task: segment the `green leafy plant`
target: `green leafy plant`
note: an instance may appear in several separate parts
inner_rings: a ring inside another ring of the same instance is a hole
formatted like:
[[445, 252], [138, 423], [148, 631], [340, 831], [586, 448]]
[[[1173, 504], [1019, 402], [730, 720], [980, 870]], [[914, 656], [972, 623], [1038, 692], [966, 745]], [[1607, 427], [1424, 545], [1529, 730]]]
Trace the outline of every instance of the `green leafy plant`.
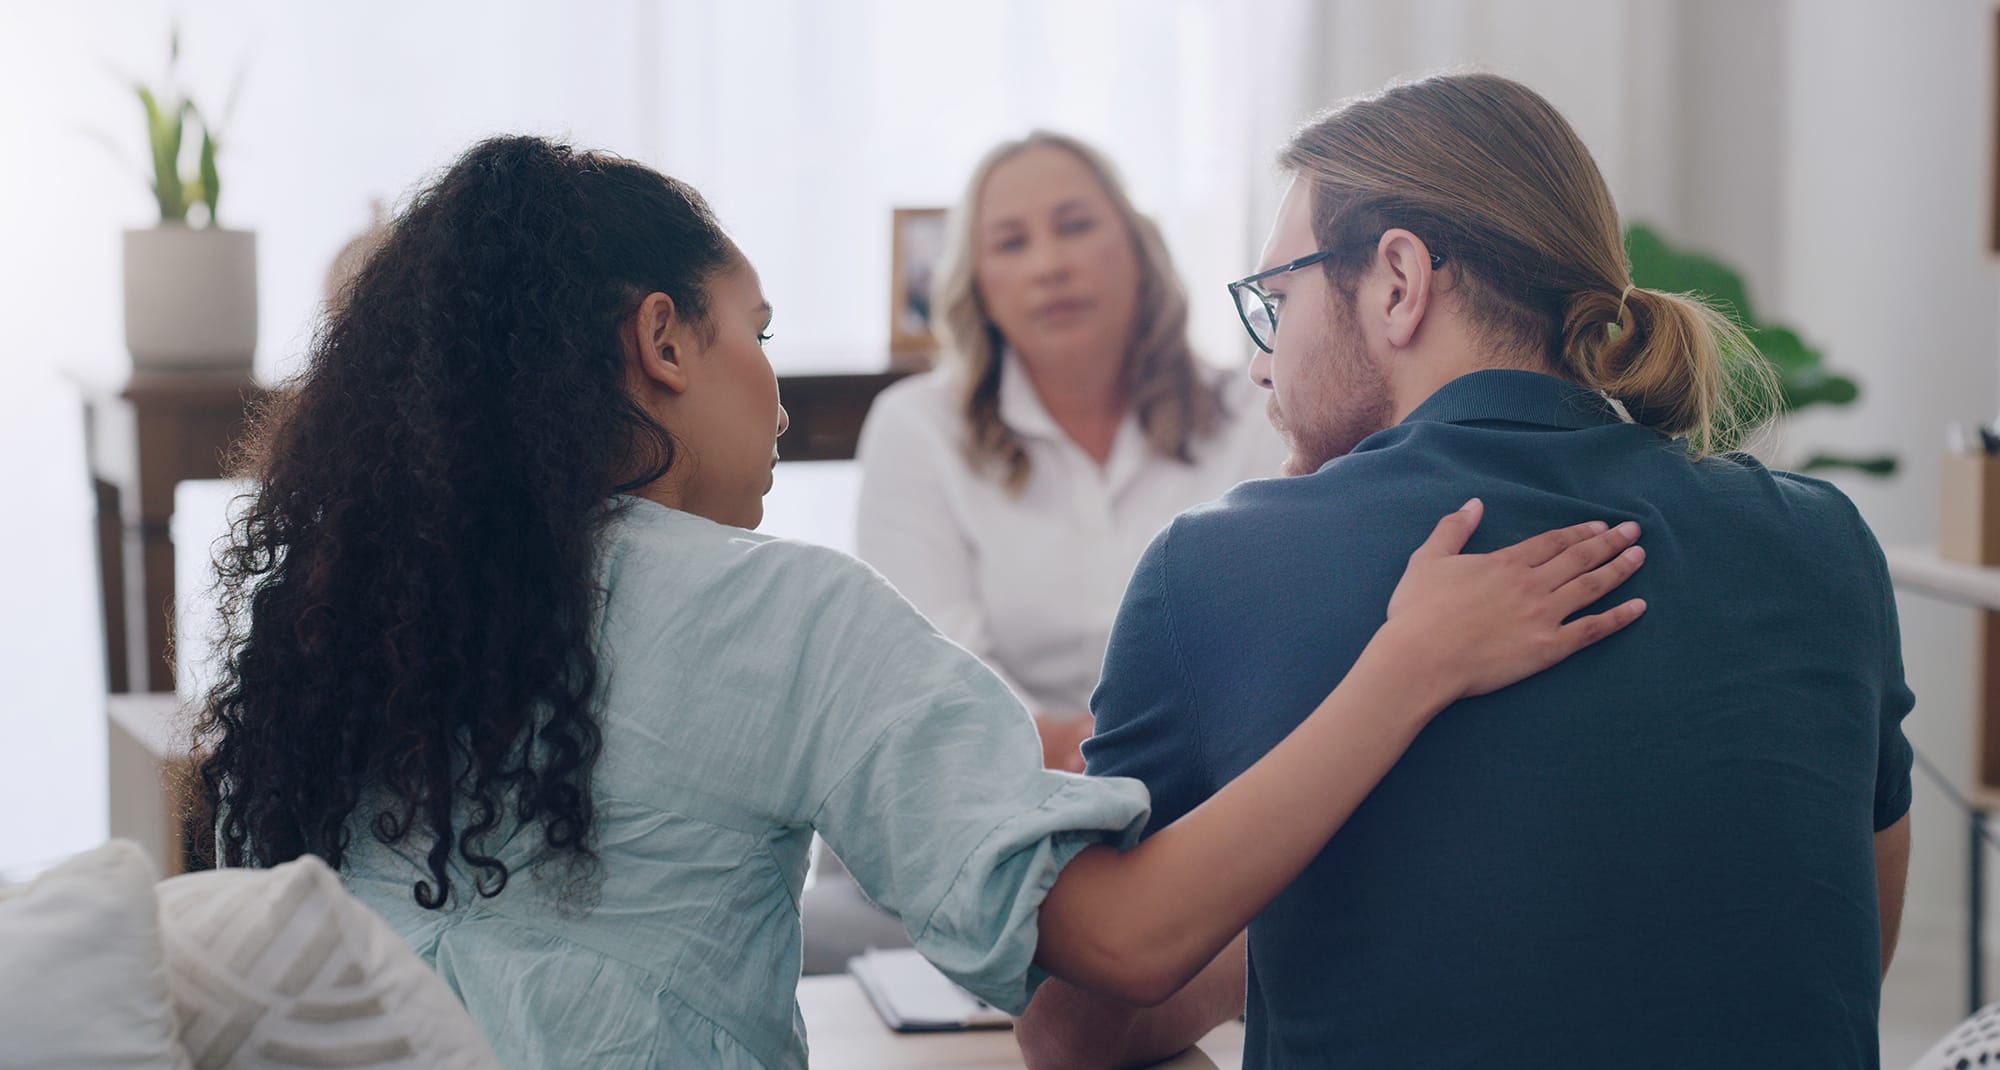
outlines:
[[[1634, 284], [1648, 289], [1699, 294], [1740, 323], [1750, 341], [1773, 369], [1779, 386], [1778, 417], [1817, 405], [1846, 406], [1859, 399], [1859, 386], [1852, 378], [1826, 368], [1822, 352], [1809, 344], [1791, 327], [1757, 319], [1741, 276], [1716, 258], [1670, 246], [1654, 229], [1640, 223], [1627, 229], [1624, 237]], [[1800, 466], [1800, 471], [1849, 470], [1882, 477], [1894, 474], [1898, 461], [1893, 455], [1851, 456], [1820, 452], [1809, 455]]]
[[[205, 117], [176, 80], [180, 49], [178, 28], [170, 32], [167, 68], [158, 90], [141, 82], [132, 86], [144, 109], [150, 156], [149, 178], [162, 223], [187, 224], [192, 207], [203, 205], [205, 225], [216, 225], [221, 184], [216, 161], [218, 149], [218, 126]], [[191, 171], [183, 172], [187, 148], [198, 144]]]

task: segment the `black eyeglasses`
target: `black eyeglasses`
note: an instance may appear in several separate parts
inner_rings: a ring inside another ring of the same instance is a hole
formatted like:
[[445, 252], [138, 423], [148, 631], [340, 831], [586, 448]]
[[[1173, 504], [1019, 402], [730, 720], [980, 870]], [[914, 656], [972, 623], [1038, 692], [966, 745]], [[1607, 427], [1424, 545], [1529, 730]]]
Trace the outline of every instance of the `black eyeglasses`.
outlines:
[[[1307, 255], [1280, 266], [1257, 273], [1228, 284], [1229, 291], [1244, 326], [1257, 346], [1266, 353], [1273, 353], [1278, 317], [1276, 299], [1257, 284], [1263, 280], [1320, 263], [1340, 249], [1355, 244], [1371, 244], [1377, 239], [1366, 239], [1360, 242], [1347, 243]], [[1442, 254], [1432, 253], [1430, 259], [1433, 269], [1441, 267], [1447, 259]]]

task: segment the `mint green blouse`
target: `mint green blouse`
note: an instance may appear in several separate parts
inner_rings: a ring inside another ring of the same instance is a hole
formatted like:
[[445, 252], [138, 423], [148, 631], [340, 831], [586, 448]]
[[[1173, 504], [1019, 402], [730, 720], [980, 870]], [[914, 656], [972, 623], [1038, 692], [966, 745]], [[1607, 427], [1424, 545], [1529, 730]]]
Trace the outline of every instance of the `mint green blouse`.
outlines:
[[1033, 965], [1038, 907], [1063, 865], [1087, 844], [1130, 844], [1144, 825], [1149, 797], [1135, 780], [1070, 776], [1041, 769], [1033, 724], [1006, 687], [970, 655], [944, 638], [868, 566], [834, 551], [723, 526], [640, 499], [620, 499], [602, 556], [603, 748], [594, 779], [602, 882], [592, 903], [563, 898], [565, 867], [536, 865], [540, 831], [524, 828], [493, 849], [513, 870], [506, 891], [491, 900], [461, 894], [442, 912], [419, 908], [410, 889], [427, 874], [419, 847], [386, 848], [358, 827], [343, 879], [452, 985], [507, 1066], [804, 1068], [808, 1043], [795, 1000], [801, 960], [800, 897], [812, 833], [822, 834], [871, 898], [903, 918], [917, 948], [956, 981], [995, 1005], [1019, 1012], [1042, 977]]

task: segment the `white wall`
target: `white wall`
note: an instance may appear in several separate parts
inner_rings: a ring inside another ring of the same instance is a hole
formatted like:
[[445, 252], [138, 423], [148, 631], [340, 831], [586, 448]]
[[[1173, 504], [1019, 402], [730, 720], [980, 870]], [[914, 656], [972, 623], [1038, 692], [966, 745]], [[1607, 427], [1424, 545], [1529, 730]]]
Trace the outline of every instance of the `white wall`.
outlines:
[[1364, 0], [1330, 0], [1306, 6], [1318, 20], [1312, 34], [1323, 43], [1315, 91], [1323, 104], [1378, 88], [1388, 81], [1452, 67], [1470, 66], [1521, 80], [1546, 96], [1561, 110], [1591, 150], [1625, 215], [1655, 219], [1671, 211], [1677, 179], [1672, 150], [1677, 86], [1671, 60], [1677, 25], [1677, 9], [1654, 0], [1419, 0], [1390, 4]]
[[[45, 352], [87, 352], [105, 332], [97, 317], [117, 293], [81, 268], [116, 248], [116, 231], [103, 240], [72, 234], [70, 240], [30, 241], [36, 218], [78, 198], [109, 191], [118, 183], [94, 180], [86, 169], [97, 164], [49, 99], [89, 72], [49, 71], [49, 81], [36, 85], [25, 73], [40, 70], [39, 53], [62, 36], [44, 9], [0, 4], [0, 138], [7, 144], [0, 174], [0, 593], [0, 782], [0, 875], [25, 873], [104, 839], [108, 813], [104, 666], [95, 560], [94, 502], [83, 474], [82, 411], [74, 390], [51, 373]], [[75, 287], [60, 317], [42, 316], [46, 296], [66, 284]]]
[[[2000, 344], [1994, 260], [1986, 248], [1992, 139], [1993, 13], [1989, 0], [1946, 0], [1893, 6], [1861, 0], [1795, 2], [1786, 21], [1786, 130], [1780, 280], [1772, 305], [1864, 383], [1864, 403], [1852, 411], [1798, 421], [1793, 438], [1863, 450], [1891, 448], [1903, 457], [1903, 473], [1891, 481], [1842, 480], [1884, 543], [1934, 543], [1938, 510], [1938, 461], [1945, 422], [1992, 419]], [[1909, 595], [1901, 599], [1908, 674], [1921, 703], [1907, 726], [1912, 740], [1962, 783], [1970, 760], [1970, 613]], [[1952, 927], [1962, 908], [1963, 827], [1929, 785], [1919, 783], [1909, 917], [1912, 926]]]
[[1670, 131], [1671, 169], [1676, 185], [1670, 211], [1655, 221], [1667, 225], [1676, 241], [1721, 257], [1743, 274], [1754, 302], [1769, 304], [1782, 298], [1784, 176], [1786, 172], [1788, 84], [1787, 4], [1779, 0], [1681, 0], [1673, 40], [1675, 113]]
[[72, 388], [47, 373], [8, 376], [0, 398], [0, 738], [0, 878], [19, 875], [100, 842], [106, 834], [109, 806], [106, 762], [105, 673], [96, 576], [94, 501], [82, 474], [82, 412]]

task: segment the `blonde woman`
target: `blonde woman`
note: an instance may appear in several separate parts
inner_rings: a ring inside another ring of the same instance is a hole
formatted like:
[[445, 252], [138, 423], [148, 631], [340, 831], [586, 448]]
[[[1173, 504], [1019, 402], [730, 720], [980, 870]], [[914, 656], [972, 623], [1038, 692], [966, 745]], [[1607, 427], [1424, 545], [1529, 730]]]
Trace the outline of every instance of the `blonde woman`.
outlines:
[[857, 549], [948, 636], [987, 662], [1034, 712], [1049, 767], [1080, 771], [1078, 744], [1091, 733], [1088, 706], [1125, 582], [1152, 536], [1178, 513], [1251, 478], [1277, 476], [1285, 453], [1251, 382], [1198, 361], [1187, 337], [1187, 297], [1156, 226], [1136, 209], [1103, 155], [1071, 137], [1039, 132], [995, 148], [977, 166], [955, 211], [935, 302], [946, 352], [942, 368], [892, 387], [876, 402], [859, 442], [863, 474]]

